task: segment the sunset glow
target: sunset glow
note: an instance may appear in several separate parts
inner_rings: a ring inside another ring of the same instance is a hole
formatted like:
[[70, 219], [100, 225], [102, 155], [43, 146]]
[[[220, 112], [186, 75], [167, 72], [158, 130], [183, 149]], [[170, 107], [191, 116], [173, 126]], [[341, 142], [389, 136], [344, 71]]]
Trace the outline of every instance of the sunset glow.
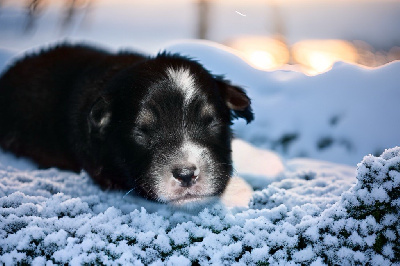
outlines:
[[349, 42], [341, 40], [306, 40], [297, 43], [292, 47], [292, 52], [294, 63], [300, 64], [303, 69], [307, 73], [312, 75], [328, 71], [332, 67], [334, 63], [338, 61], [342, 61], [350, 63], [356, 63], [358, 59], [357, 49]]
[[267, 37], [247, 36], [248, 37], [239, 38], [227, 43], [228, 45], [242, 53], [245, 58], [250, 64], [256, 68], [264, 70], [270, 70], [275, 69], [283, 65], [288, 63], [289, 59], [289, 51], [284, 42], [280, 41], [280, 40]]

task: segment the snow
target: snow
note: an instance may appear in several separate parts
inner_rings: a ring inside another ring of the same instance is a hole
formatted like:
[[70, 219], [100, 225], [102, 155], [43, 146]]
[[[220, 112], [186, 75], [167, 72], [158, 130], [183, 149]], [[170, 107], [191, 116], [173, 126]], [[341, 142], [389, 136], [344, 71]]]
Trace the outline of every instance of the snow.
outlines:
[[400, 131], [400, 111], [398, 107], [400, 76], [400, 61], [396, 61], [376, 69], [369, 69], [340, 62], [335, 64], [332, 70], [316, 76], [308, 76], [299, 72], [282, 70], [267, 72], [252, 68], [247, 62], [243, 60], [239, 53], [220, 45], [206, 41], [171, 42], [166, 48], [167, 51], [182, 53], [198, 60], [215, 74], [222, 74], [234, 83], [246, 87], [248, 93], [253, 100], [253, 108], [255, 112], [255, 120], [252, 124], [238, 123], [234, 126], [237, 135], [256, 146], [274, 150], [286, 157], [292, 158], [302, 156], [352, 165], [357, 164], [367, 154], [380, 155], [385, 148], [393, 147], [400, 144], [400, 137], [395, 133]]
[[[367, 156], [358, 166], [357, 174], [353, 167], [312, 160], [307, 164], [308, 159], [286, 160], [282, 173], [276, 177], [257, 176], [269, 184], [255, 192], [248, 207], [227, 207], [219, 202], [196, 210], [177, 209], [131, 196], [124, 197], [124, 192], [101, 191], [85, 173], [78, 174], [54, 169], [42, 170], [31, 170], [19, 169], [13, 165], [14, 157], [0, 162], [1, 207], [0, 212], [0, 242], [1, 250], [0, 261], [6, 265], [25, 262], [40, 265], [48, 263], [68, 263], [75, 265], [86, 263], [123, 264], [188, 265], [196, 261], [203, 265], [214, 264], [232, 264], [245, 265], [257, 263], [269, 263], [273, 265], [295, 263], [319, 265], [333, 264], [398, 263], [399, 253], [397, 242], [400, 235], [399, 212], [398, 175], [388, 173], [400, 173], [400, 147], [386, 151], [381, 157]], [[390, 200], [382, 200], [381, 196], [373, 194], [378, 187]], [[382, 168], [370, 167], [379, 163]], [[258, 154], [259, 150], [255, 149], [253, 153]]]
[[[198, 59], [215, 74], [224, 74], [236, 84], [245, 86], [252, 99], [256, 120], [248, 125], [238, 121], [233, 126], [238, 139], [233, 141], [233, 154], [235, 174], [221, 200], [192, 209], [178, 208], [141, 199], [126, 191], [102, 191], [85, 172], [77, 173], [55, 169], [38, 169], [34, 163], [0, 150], [0, 263], [7, 265], [23, 264], [42, 265], [62, 264], [185, 265], [196, 263], [203, 265], [252, 265], [257, 264], [284, 265], [346, 265], [353, 264], [400, 265], [400, 251], [398, 245], [400, 237], [400, 151], [398, 134], [400, 127], [398, 101], [400, 94], [398, 87], [400, 62], [395, 62], [376, 69], [367, 69], [357, 66], [338, 63], [327, 73], [312, 77], [293, 71], [264, 72], [251, 67], [235, 52], [213, 43], [188, 41], [166, 45], [166, 50], [182, 52]], [[1, 49], [2, 67], [15, 53]]]

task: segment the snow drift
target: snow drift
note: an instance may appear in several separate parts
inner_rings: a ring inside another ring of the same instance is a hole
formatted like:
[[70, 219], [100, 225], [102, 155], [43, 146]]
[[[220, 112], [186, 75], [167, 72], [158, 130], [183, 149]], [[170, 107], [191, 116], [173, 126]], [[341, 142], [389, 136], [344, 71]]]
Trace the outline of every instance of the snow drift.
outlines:
[[[400, 108], [398, 108], [400, 76], [400, 61], [396, 61], [378, 68], [370, 69], [341, 62], [336, 63], [330, 71], [316, 76], [308, 76], [300, 72], [283, 70], [267, 72], [253, 68], [234, 49], [208, 41], [189, 40], [174, 42], [166, 45], [163, 49], [169, 52], [181, 53], [197, 60], [214, 74], [223, 75], [234, 83], [245, 88], [252, 101], [255, 119], [250, 125], [238, 120], [233, 126], [236, 136], [249, 142], [256, 146], [276, 151], [285, 158], [307, 157], [355, 166], [367, 154], [380, 155], [385, 149], [400, 145], [400, 118]], [[0, 71], [16, 52], [0, 48]], [[34, 52], [40, 48], [32, 48]], [[18, 58], [24, 54], [19, 53]]]
[[357, 183], [352, 185], [353, 168], [309, 160], [289, 161], [283, 175], [272, 180], [266, 187], [254, 193], [248, 208], [238, 208], [228, 209], [218, 203], [195, 212], [172, 209], [167, 206], [149, 202], [130, 196], [124, 196], [124, 192], [105, 192], [100, 190], [85, 173], [77, 174], [53, 169], [45, 170], [26, 170], [29, 166], [19, 164], [14, 166], [0, 165], [0, 240], [0, 261], [8, 265], [27, 263], [36, 265], [69, 263], [73, 265], [86, 264], [115, 264], [188, 265], [192, 263], [226, 265], [234, 265], [294, 263], [315, 265], [334, 264], [345, 265], [371, 262], [378, 265], [399, 263], [400, 253], [398, 242], [400, 235], [400, 148], [386, 150], [380, 157], [366, 156], [357, 169]]
[[253, 108], [255, 115], [255, 120], [248, 126], [243, 123], [237, 123], [233, 126], [238, 136], [257, 146], [277, 151], [283, 156], [289, 158], [300, 157], [308, 157], [340, 163], [355, 165], [367, 154], [380, 155], [385, 149], [400, 145], [400, 118], [400, 110], [397, 105], [400, 98], [400, 61], [396, 61], [376, 69], [370, 69], [341, 62], [336, 63], [330, 71], [316, 76], [308, 76], [300, 72], [281, 70], [268, 72], [259, 70], [252, 67], [241, 58], [239, 54], [232, 49], [206, 41], [188, 41], [173, 43], [167, 46], [165, 50], [181, 53], [197, 59], [215, 74], [223, 74], [233, 82], [246, 88], [249, 96], [253, 101]]

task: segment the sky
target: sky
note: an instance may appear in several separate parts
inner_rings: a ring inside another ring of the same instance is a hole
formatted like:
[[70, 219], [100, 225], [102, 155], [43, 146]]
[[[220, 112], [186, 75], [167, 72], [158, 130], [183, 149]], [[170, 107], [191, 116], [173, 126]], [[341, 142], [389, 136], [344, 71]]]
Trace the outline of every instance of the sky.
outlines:
[[[23, 31], [26, 20], [26, 11], [20, 8], [26, 1], [3, 1], [0, 7], [0, 47], [25, 49], [31, 45], [39, 45], [41, 40], [53, 41], [62, 38], [79, 38], [105, 43], [114, 47], [127, 45], [150, 51], [154, 51], [168, 41], [179, 39], [199, 38], [199, 6], [198, 1], [175, 0], [169, 1], [154, 0], [148, 1], [137, 1], [121, 0], [113, 1], [99, 0], [92, 1], [90, 5], [80, 5], [73, 22], [61, 31], [60, 26], [66, 15], [61, 12], [66, 1], [52, 1], [52, 6], [42, 9], [34, 28], [29, 32]], [[344, 1], [319, 1], [315, 0], [301, 1], [275, 1], [277, 8], [273, 8], [274, 1], [253, 0], [249, 1], [210, 1], [206, 18], [208, 30], [205, 37], [216, 42], [225, 43], [234, 38], [248, 35], [267, 36], [276, 33], [276, 21], [281, 21], [280, 30], [290, 45], [305, 39], [329, 39], [362, 40], [370, 44], [376, 49], [388, 49], [395, 45], [400, 46], [400, 23], [400, 2], [391, 0], [373, 1], [362, 0]], [[77, 1], [83, 3], [88, 1]]]

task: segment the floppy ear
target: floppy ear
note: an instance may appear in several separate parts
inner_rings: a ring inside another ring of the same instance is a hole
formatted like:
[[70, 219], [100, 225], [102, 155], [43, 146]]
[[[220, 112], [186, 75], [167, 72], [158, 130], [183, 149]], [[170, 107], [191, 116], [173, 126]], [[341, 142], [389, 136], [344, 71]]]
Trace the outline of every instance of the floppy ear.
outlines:
[[248, 97], [243, 89], [237, 86], [231, 85], [230, 82], [220, 77], [215, 77], [216, 82], [218, 87], [225, 102], [227, 106], [230, 110], [233, 118], [244, 118], [248, 124], [254, 119], [254, 115], [252, 111], [250, 98]]
[[88, 118], [89, 129], [89, 133], [93, 132], [97, 132], [101, 134], [103, 133], [104, 129], [109, 123], [111, 120], [111, 116], [110, 105], [108, 101], [103, 97], [100, 97], [93, 105], [90, 111]]

